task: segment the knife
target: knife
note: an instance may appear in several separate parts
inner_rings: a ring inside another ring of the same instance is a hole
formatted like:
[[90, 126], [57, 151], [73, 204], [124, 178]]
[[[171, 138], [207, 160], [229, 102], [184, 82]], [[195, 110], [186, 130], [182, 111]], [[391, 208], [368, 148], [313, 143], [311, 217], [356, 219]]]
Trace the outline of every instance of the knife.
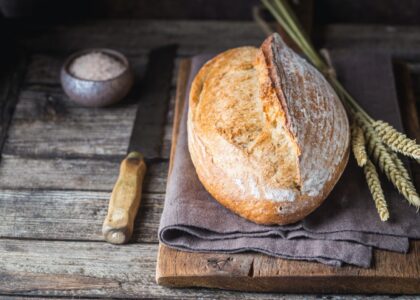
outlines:
[[[126, 158], [121, 162], [119, 175], [112, 192], [109, 203], [108, 212], [102, 227], [103, 236], [106, 241], [113, 244], [123, 244], [129, 241], [133, 232], [134, 222], [140, 205], [143, 180], [147, 169], [146, 163], [159, 159], [162, 141], [163, 131], [167, 107], [169, 101], [171, 82], [176, 55], [177, 45], [169, 45], [155, 49], [150, 52], [147, 66], [143, 82], [140, 87], [141, 93], [128, 148]], [[157, 129], [161, 131], [152, 134], [144, 127], [152, 124], [156, 124], [158, 120], [158, 126], [153, 127], [154, 131]]]

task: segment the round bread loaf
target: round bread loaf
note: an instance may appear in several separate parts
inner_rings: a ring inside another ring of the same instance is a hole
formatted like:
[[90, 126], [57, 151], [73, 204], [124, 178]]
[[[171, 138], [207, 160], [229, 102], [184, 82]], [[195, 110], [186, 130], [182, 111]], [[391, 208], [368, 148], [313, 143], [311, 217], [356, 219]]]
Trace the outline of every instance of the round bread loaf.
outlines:
[[286, 46], [278, 34], [274, 34], [265, 41], [260, 48], [244, 47], [229, 50], [217, 56], [205, 64], [196, 76], [191, 86], [188, 119], [188, 142], [190, 154], [198, 176], [206, 190], [223, 205], [246, 219], [262, 224], [289, 224], [302, 219], [318, 207], [329, 194], [343, 172], [349, 157], [349, 126], [346, 113], [338, 97], [324, 77], [312, 66]]

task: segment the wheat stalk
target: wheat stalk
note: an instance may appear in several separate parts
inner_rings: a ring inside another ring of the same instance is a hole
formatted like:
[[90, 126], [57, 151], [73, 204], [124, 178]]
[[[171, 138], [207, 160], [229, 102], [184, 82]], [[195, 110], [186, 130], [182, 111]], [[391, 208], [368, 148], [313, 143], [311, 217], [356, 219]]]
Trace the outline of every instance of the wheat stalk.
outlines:
[[389, 213], [386, 201], [383, 192], [380, 182], [379, 176], [373, 163], [368, 159], [365, 164], [363, 168], [366, 179], [369, 189], [371, 193], [377, 210], [380, 217], [381, 221], [387, 221], [389, 218]]
[[[394, 152], [398, 152], [406, 156], [413, 158], [420, 163], [420, 145], [403, 134], [399, 132], [389, 124], [383, 121], [373, 119], [357, 102], [347, 91], [341, 84], [334, 75], [333, 69], [328, 60], [321, 57], [310, 42], [308, 37], [304, 32], [292, 10], [289, 6], [286, 0], [261, 0], [264, 5], [283, 28], [293, 41], [300, 49], [314, 66], [324, 75], [336, 92], [346, 109], [351, 118], [357, 122], [357, 126], [360, 130], [353, 126], [352, 131], [352, 146], [353, 152], [359, 166], [363, 166], [366, 175], [367, 171], [372, 182], [373, 171], [374, 165], [369, 160], [366, 150], [376, 163], [402, 195], [407, 199], [409, 203], [419, 208], [420, 206], [420, 198], [403, 163]], [[381, 197], [370, 190], [375, 201]], [[382, 214], [381, 219], [385, 218], [387, 214]]]
[[367, 142], [367, 147], [369, 154], [379, 166], [382, 171], [397, 189], [407, 200], [411, 204], [418, 208], [420, 207], [420, 198], [416, 191], [412, 182], [408, 175], [408, 172], [401, 172], [401, 168], [403, 165], [396, 164], [395, 157], [393, 158], [385, 146], [377, 135], [372, 125], [363, 120], [357, 113], [355, 118], [365, 133]]

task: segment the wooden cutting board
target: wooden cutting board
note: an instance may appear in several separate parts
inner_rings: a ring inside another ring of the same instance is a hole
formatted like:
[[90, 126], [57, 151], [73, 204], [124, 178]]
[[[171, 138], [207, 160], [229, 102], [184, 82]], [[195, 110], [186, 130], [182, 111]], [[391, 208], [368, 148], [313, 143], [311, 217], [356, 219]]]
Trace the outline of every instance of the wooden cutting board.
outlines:
[[[205, 287], [246, 291], [272, 291], [296, 293], [374, 293], [411, 294], [420, 293], [420, 241], [413, 241], [408, 255], [378, 250], [374, 251], [374, 261], [371, 268], [366, 269], [350, 266], [338, 268], [328, 266], [314, 262], [287, 260], [254, 253], [234, 254], [194, 253], [171, 249], [160, 243], [157, 262], [156, 279], [158, 284], [173, 287]], [[184, 102], [190, 68], [190, 60], [182, 60], [180, 66], [177, 89], [173, 133], [171, 159], [176, 145], [180, 118]], [[172, 163], [170, 163], [169, 172], [171, 172]]]

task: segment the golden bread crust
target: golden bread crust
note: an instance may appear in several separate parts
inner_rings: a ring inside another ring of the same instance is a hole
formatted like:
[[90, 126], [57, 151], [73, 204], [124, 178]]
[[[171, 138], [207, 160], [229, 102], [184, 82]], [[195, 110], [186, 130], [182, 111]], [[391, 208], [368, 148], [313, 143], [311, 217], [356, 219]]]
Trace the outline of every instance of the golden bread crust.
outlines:
[[273, 35], [264, 42], [261, 48], [243, 47], [229, 50], [217, 56], [204, 65], [196, 76], [191, 86], [188, 119], [188, 147], [198, 176], [204, 187], [216, 200], [229, 209], [247, 219], [260, 224], [289, 224], [302, 219], [318, 207], [329, 194], [343, 172], [349, 156], [349, 125], [343, 106], [325, 79], [311, 66], [289, 49], [281, 40], [279, 36]]

